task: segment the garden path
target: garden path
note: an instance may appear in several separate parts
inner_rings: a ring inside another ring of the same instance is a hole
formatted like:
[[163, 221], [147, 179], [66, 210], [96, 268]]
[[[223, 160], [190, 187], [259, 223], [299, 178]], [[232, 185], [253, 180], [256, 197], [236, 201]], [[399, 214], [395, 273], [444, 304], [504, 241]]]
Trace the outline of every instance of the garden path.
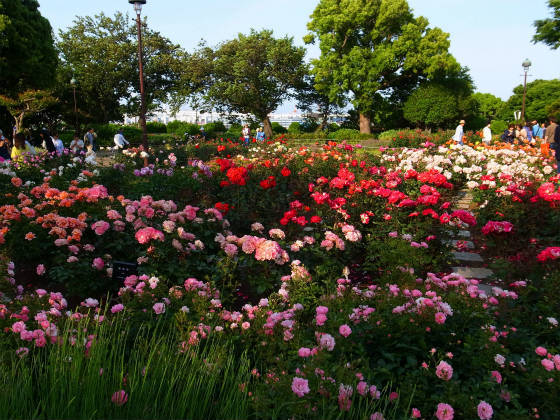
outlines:
[[[491, 294], [492, 286], [486, 283], [494, 274], [492, 270], [482, 267], [484, 260], [479, 253], [475, 252], [475, 244], [469, 240], [471, 237], [471, 232], [467, 230], [458, 231], [457, 237], [452, 242], [453, 246], [459, 250], [452, 253], [458, 265], [452, 267], [452, 271], [468, 279], [476, 279], [481, 281], [479, 288], [485, 291], [487, 295]], [[461, 190], [458, 194], [458, 200], [456, 204], [456, 209], [471, 210], [473, 196], [469, 189]], [[470, 252], [464, 252], [466, 248]]]

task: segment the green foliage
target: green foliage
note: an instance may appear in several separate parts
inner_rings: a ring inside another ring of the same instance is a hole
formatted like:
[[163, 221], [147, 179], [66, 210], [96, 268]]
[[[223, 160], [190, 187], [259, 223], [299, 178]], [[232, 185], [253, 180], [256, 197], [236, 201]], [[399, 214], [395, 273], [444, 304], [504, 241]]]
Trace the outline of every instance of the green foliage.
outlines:
[[20, 92], [14, 97], [0, 95], [0, 106], [4, 106], [13, 117], [17, 131], [19, 132], [23, 127], [24, 118], [27, 117], [32, 116], [44, 110], [54, 103], [56, 102], [56, 100], [49, 91], [33, 90], [25, 90], [27, 91]]
[[[560, 90], [560, 79], [544, 80], [539, 79], [527, 84], [526, 111], [526, 120], [536, 120], [540, 122], [546, 121], [549, 116], [547, 113], [547, 106], [558, 100], [558, 93]], [[522, 109], [523, 85], [520, 85], [513, 89], [513, 94], [509, 99], [500, 115], [500, 119], [512, 119], [514, 111], [519, 111]]]
[[533, 23], [536, 29], [536, 33], [533, 38], [533, 43], [542, 42], [554, 49], [558, 49], [560, 46], [560, 0], [548, 0], [548, 6], [551, 10], [552, 14], [552, 18], [548, 18], [543, 20], [538, 20]]
[[288, 131], [288, 130], [277, 122], [274, 122], [270, 125], [272, 126], [272, 130], [275, 135], [287, 133]]
[[550, 117], [556, 118], [556, 120], [560, 121], [560, 99], [558, 99], [546, 106], [545, 110], [546, 114]]
[[[96, 16], [76, 17], [73, 26], [59, 33], [58, 47], [65, 71], [69, 74], [74, 74], [80, 99], [78, 105], [84, 120], [104, 123], [122, 120], [124, 113], [134, 114], [139, 110], [139, 94], [139, 83], [137, 53], [137, 30], [135, 22], [119, 12], [112, 18], [102, 13]], [[177, 85], [182, 68], [182, 49], [157, 32], [150, 30], [144, 23], [143, 34], [143, 56], [146, 98], [148, 110], [157, 109], [159, 103], [169, 102], [177, 90]]]
[[165, 133], [167, 132], [167, 128], [165, 124], [164, 123], [156, 122], [147, 122], [146, 126], [147, 128], [147, 132], [150, 133]]
[[337, 140], [366, 140], [372, 138], [371, 134], [362, 133], [358, 130], [350, 129], [343, 129], [345, 128], [335, 131], [328, 136]]
[[52, 35], [52, 29], [48, 20], [42, 16], [39, 10], [39, 3], [35, 0], [1, 0], [0, 8], [0, 94], [14, 95], [25, 90], [29, 90], [50, 88], [53, 84], [58, 60]]
[[506, 121], [500, 120], [492, 120], [491, 127], [490, 127], [493, 134], [501, 135], [508, 127], [508, 123]]
[[108, 146], [106, 145], [114, 146], [113, 140], [119, 129], [123, 129], [123, 135], [127, 141], [136, 143], [140, 142], [142, 134], [142, 130], [135, 126], [126, 125], [108, 124], [94, 124], [90, 126], [95, 129], [94, 130], [98, 137], [97, 140], [98, 144], [102, 146]]
[[241, 137], [242, 133], [242, 128], [243, 128], [241, 124], [231, 124], [230, 128], [224, 133], [224, 137], [226, 138], [233, 139], [238, 139]]
[[404, 117], [409, 121], [419, 126], [438, 127], [447, 126], [453, 121], [458, 119], [457, 99], [451, 91], [439, 85], [431, 84], [427, 84], [419, 87], [408, 99], [404, 105]]
[[218, 122], [208, 123], [204, 125], [204, 130], [206, 133], [207, 138], [213, 138], [217, 136], [226, 132], [226, 128], [223, 122], [219, 121]]
[[[316, 87], [325, 93], [332, 99], [340, 95], [351, 95], [351, 102], [367, 123], [383, 99], [382, 93], [409, 91], [413, 89], [421, 78], [434, 76], [451, 71], [456, 71], [459, 67], [456, 61], [448, 52], [449, 44], [448, 35], [438, 28], [429, 28], [427, 19], [423, 17], [415, 18], [406, 0], [351, 0], [343, 2], [335, 0], [321, 0], [314, 11], [308, 24], [310, 34], [305, 37], [306, 44], [318, 41], [321, 52], [320, 58], [312, 61]], [[360, 128], [369, 132], [369, 127]]]
[[505, 105], [505, 102], [499, 98], [489, 93], [482, 93], [478, 92], [471, 95], [477, 104], [478, 110], [478, 114], [487, 121], [490, 121], [494, 119], [499, 115], [500, 115]]
[[268, 114], [276, 109], [285, 100], [293, 96], [293, 90], [303, 85], [303, 77], [307, 71], [307, 67], [304, 63], [305, 48], [294, 46], [293, 39], [286, 37], [278, 39], [273, 37], [272, 31], [265, 30], [258, 32], [253, 30], [247, 35], [239, 34], [237, 38], [220, 44], [214, 49], [205, 46], [187, 59], [187, 67], [189, 78], [184, 84], [191, 86], [191, 93], [202, 92], [206, 101], [214, 105], [218, 110], [251, 114], [264, 123], [266, 136], [272, 136]]
[[182, 138], [186, 132], [190, 135], [196, 135], [200, 134], [199, 125], [180, 121], [176, 120], [168, 123], [167, 126], [167, 133], [174, 134]]
[[302, 128], [300, 123], [298, 122], [292, 122], [289, 127], [288, 126], [287, 132], [293, 134], [297, 134], [302, 132]]

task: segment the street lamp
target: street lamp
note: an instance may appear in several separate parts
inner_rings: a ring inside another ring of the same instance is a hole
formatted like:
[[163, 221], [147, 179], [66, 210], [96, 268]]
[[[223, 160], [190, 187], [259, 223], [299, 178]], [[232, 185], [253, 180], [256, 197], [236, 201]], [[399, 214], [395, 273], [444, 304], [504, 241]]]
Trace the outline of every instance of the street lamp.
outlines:
[[525, 106], [526, 100], [527, 80], [527, 76], [529, 69], [530, 68], [532, 64], [530, 60], [529, 59], [525, 59], [522, 64], [522, 66], [524, 70], [524, 89], [522, 105], [521, 120], [521, 122], [524, 122], [525, 118]]
[[[138, 49], [139, 74], [140, 84], [140, 88], [141, 104], [139, 121], [142, 129], [142, 147], [147, 154], [148, 151], [148, 146], [146, 122], [146, 107], [144, 85], [142, 54], [142, 44], [141, 17], [142, 6], [146, 4], [146, 0], [128, 0], [130, 4], [133, 4], [137, 17]], [[144, 165], [148, 167], [148, 160], [146, 156], [144, 159]]]
[[71, 84], [73, 88], [74, 106], [75, 127], [75, 129], [77, 133], [79, 129], [78, 125], [77, 108], [76, 91], [76, 87], [77, 81], [73, 76], [71, 80], [70, 79], [70, 84]]

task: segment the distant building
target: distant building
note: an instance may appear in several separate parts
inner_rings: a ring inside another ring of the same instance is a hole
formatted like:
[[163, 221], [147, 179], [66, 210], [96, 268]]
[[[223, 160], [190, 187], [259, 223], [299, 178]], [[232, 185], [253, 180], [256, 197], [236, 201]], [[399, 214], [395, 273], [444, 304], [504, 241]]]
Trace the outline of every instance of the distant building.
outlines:
[[[229, 129], [228, 115], [234, 117], [242, 123], [248, 122], [247, 115], [234, 113], [226, 115], [215, 112], [200, 112], [192, 110], [181, 110], [174, 115], [165, 111], [157, 112], [146, 118], [148, 122], [160, 122], [166, 124], [172, 121], [179, 121], [202, 125], [213, 122], [222, 121]], [[269, 116], [271, 123], [276, 122], [287, 128], [294, 122], [300, 123], [304, 121], [306, 115], [299, 112], [291, 113], [271, 113]], [[138, 116], [132, 117], [125, 116], [124, 124], [138, 124]], [[329, 116], [329, 122], [339, 122], [343, 120], [345, 115], [337, 115]]]

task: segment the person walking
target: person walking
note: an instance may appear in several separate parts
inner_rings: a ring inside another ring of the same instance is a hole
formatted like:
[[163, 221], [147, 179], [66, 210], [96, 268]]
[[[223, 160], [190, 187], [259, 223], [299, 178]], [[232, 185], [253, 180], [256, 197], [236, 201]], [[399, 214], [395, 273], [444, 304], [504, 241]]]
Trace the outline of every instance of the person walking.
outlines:
[[543, 138], [543, 130], [536, 120], [535, 120], [533, 121], [532, 122], [532, 130], [533, 138], [537, 139], [539, 140]]
[[248, 125], [249, 124], [245, 124], [242, 131], [242, 135], [244, 139], [244, 145], [247, 146], [249, 145], [250, 141], [250, 129]]
[[491, 122], [488, 122], [486, 126], [484, 127], [483, 131], [483, 135], [482, 140], [487, 146], [490, 145], [491, 141], [492, 141]]
[[94, 152], [98, 151], [97, 150], [97, 145], [96, 143], [97, 135], [94, 130], [94, 129], [90, 127], [87, 131], [84, 136], [84, 145], [86, 146], [91, 145]]
[[461, 120], [459, 124], [456, 129], [456, 131], [453, 137], [452, 138], [455, 142], [455, 143], [460, 145], [463, 146], [463, 142], [464, 130], [465, 120]]
[[117, 150], [123, 149], [125, 146], [130, 144], [125, 138], [123, 134], [123, 130], [119, 129], [117, 133], [114, 137], [114, 141], [115, 145], [114, 149]]

